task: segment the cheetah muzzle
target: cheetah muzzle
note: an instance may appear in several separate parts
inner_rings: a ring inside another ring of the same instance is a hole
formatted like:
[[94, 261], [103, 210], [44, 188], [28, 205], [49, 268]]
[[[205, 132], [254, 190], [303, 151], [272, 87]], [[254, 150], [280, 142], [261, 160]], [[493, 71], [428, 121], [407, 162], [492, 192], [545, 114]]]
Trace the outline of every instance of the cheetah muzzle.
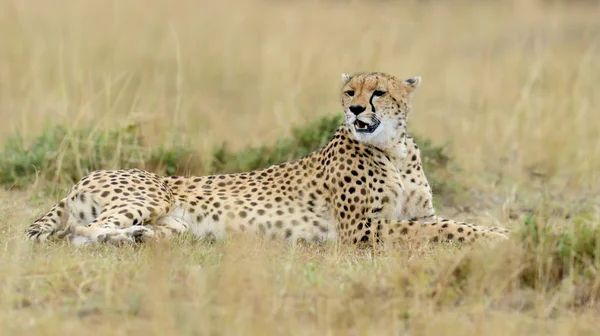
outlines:
[[370, 121], [370, 123], [364, 122], [358, 118], [357, 117], [354, 123], [354, 127], [357, 133], [372, 133], [379, 127], [380, 123], [380, 122], [377, 118], [373, 116]]
[[249, 172], [204, 176], [162, 176], [140, 169], [95, 171], [82, 178], [60, 202], [29, 226], [26, 237], [37, 242], [62, 239], [84, 246], [95, 243], [120, 245], [142, 243], [189, 233], [199, 238], [221, 239], [235, 232], [253, 233], [268, 239], [279, 239], [294, 243], [298, 241], [316, 242], [333, 241], [348, 244], [357, 244], [381, 242], [404, 243], [417, 240], [468, 243], [483, 239], [487, 241], [507, 238], [508, 231], [500, 228], [483, 227], [438, 217], [433, 207], [431, 188], [424, 173], [419, 148], [407, 132], [406, 121], [412, 109], [412, 95], [422, 82], [420, 76], [402, 80], [384, 73], [362, 73], [342, 76], [342, 104], [346, 118], [326, 145], [300, 159]]

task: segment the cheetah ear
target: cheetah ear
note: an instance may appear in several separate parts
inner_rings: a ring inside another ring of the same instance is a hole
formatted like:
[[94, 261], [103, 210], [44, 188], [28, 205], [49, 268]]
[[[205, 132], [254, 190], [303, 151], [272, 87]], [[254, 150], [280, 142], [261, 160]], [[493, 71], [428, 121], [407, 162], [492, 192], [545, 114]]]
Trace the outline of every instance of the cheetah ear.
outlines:
[[346, 73], [342, 73], [341, 77], [342, 83], [343, 84], [345, 84], [349, 82], [351, 78], [351, 75], [350, 75]]
[[422, 83], [422, 79], [420, 76], [416, 76], [407, 79], [403, 81], [403, 83], [407, 89], [409, 93], [411, 93], [415, 91], [421, 84]]

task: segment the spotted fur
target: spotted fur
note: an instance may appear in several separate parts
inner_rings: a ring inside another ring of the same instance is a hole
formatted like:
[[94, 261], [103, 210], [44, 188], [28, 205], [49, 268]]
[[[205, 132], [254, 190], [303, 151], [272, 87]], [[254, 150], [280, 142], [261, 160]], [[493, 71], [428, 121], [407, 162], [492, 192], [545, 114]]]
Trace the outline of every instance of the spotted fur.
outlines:
[[29, 227], [26, 236], [35, 241], [43, 241], [52, 237], [67, 237], [76, 244], [103, 242], [116, 244], [136, 242], [190, 232], [198, 237], [223, 238], [230, 232], [248, 232], [275, 239], [315, 241], [337, 240], [342, 243], [355, 244], [383, 240], [398, 242], [417, 240], [473, 242], [480, 238], [505, 239], [509, 233], [506, 229], [482, 227], [437, 217], [432, 202], [432, 192], [423, 170], [419, 148], [407, 133], [406, 122], [411, 109], [411, 96], [422, 81], [418, 76], [403, 81], [384, 73], [363, 73], [352, 76], [343, 74], [342, 104], [344, 108], [345, 120], [328, 143], [322, 148], [298, 160], [244, 173], [193, 177], [176, 176], [164, 177], [140, 169], [95, 171], [78, 182], [67, 196]]

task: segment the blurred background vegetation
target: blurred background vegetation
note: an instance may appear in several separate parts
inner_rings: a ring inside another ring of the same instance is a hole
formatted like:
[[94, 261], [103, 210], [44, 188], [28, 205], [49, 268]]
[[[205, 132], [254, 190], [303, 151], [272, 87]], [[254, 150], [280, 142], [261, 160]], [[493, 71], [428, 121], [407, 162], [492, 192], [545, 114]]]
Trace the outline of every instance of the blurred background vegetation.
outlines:
[[[278, 139], [274, 145], [265, 145], [245, 148], [235, 151], [230, 150], [225, 142], [202, 156], [194, 149], [192, 144], [173, 143], [150, 148], [139, 132], [137, 125], [130, 125], [122, 129], [95, 131], [91, 128], [69, 129], [59, 125], [43, 131], [41, 135], [28, 142], [18, 133], [11, 136], [5, 142], [4, 149], [0, 154], [0, 181], [5, 187], [16, 188], [27, 188], [39, 179], [52, 181], [54, 185], [70, 187], [86, 174], [99, 169], [141, 168], [150, 170], [162, 175], [175, 175], [184, 171], [188, 174], [200, 175], [249, 171], [296, 159], [321, 148], [331, 138], [343, 119], [341, 113], [333, 117], [322, 117], [303, 126], [292, 128], [290, 136]], [[427, 140], [416, 139], [422, 151], [422, 157], [426, 171], [431, 173], [430, 182], [435, 192], [450, 192], [450, 182], [437, 179], [436, 172], [447, 171], [448, 158], [442, 146], [434, 146]]]

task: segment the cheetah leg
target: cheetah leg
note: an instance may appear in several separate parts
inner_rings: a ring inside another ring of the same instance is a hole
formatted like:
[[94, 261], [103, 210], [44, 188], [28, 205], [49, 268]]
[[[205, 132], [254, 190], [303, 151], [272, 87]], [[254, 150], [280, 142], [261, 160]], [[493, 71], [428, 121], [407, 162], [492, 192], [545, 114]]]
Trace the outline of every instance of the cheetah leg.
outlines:
[[[137, 243], [147, 241], [155, 237], [153, 230], [141, 225], [132, 225], [134, 222], [130, 212], [123, 213], [115, 211], [105, 211], [100, 216], [90, 223], [86, 225], [78, 226], [72, 229], [76, 238], [89, 240], [89, 243], [107, 243], [117, 245]], [[138, 220], [139, 224], [142, 221]]]
[[[470, 228], [473, 228], [477, 230], [476, 232], [493, 232], [498, 233], [504, 235], [507, 239], [510, 234], [510, 230], [504, 228], [492, 226], [491, 227], [474, 225], [472, 224], [447, 219], [437, 216], [434, 221], [442, 224], [442, 227], [446, 223], [454, 223], [460, 226], [466, 226]], [[432, 219], [426, 222], [434, 222]]]
[[378, 220], [374, 220], [372, 224], [376, 227], [375, 231], [381, 238], [386, 237], [391, 238], [393, 242], [398, 240], [403, 241], [426, 240], [436, 242], [448, 242], [471, 243], [482, 240], [487, 241], [491, 241], [504, 240], [508, 239], [508, 230], [497, 228], [491, 228], [473, 225], [446, 219], [440, 219], [430, 222], [413, 221], [405, 220], [400, 221]]

